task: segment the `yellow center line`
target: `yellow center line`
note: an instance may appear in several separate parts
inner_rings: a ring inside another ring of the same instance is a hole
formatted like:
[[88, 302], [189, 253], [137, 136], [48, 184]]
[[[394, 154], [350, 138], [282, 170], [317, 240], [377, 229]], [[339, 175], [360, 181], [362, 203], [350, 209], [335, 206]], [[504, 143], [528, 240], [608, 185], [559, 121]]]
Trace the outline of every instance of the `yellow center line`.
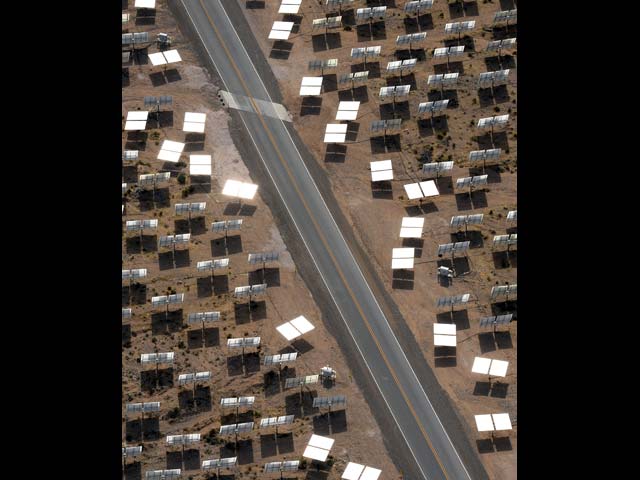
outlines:
[[291, 171], [279, 149], [272, 134], [254, 100], [244, 80], [242, 75], [224, 41], [219, 31], [212, 20], [202, 0], [198, 0], [205, 14], [228, 58], [228, 59], [245, 91], [247, 96], [254, 107], [256, 114], [261, 122], [280, 160], [282, 165], [285, 169], [303, 205], [314, 225], [318, 235], [330, 256], [334, 265], [348, 292], [358, 310], [388, 369], [392, 375], [406, 403], [415, 419], [417, 424], [440, 466], [445, 478], [448, 480], [448, 475], [423, 426], [409, 399], [401, 385], [397, 376], [372, 329], [366, 316], [343, 273], [339, 263], [334, 256], [330, 247], [297, 184]]

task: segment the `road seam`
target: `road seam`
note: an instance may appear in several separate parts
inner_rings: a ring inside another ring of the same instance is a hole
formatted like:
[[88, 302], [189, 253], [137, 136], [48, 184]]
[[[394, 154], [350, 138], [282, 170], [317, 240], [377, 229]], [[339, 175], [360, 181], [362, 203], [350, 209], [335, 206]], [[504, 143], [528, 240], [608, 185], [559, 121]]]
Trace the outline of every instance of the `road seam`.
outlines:
[[[377, 300], [363, 274], [358, 263], [355, 259], [348, 245], [329, 210], [324, 199], [320, 193], [318, 188], [303, 161], [302, 164], [309, 179], [313, 184], [329, 215], [328, 215], [335, 227], [337, 232], [359, 273], [363, 281], [375, 302], [377, 307], [385, 322], [384, 326], [388, 329], [396, 343], [414, 377], [430, 407], [435, 417], [438, 421], [447, 439], [451, 445], [457, 457], [460, 464], [470, 479], [468, 472], [445, 429], [416, 375], [401, 347], [382, 310]], [[324, 245], [331, 257], [336, 268], [336, 272], [340, 275], [362, 317], [372, 338], [376, 344], [382, 357], [385, 361], [387, 367], [389, 371], [393, 376], [397, 386], [401, 392], [407, 405], [411, 410], [414, 417], [418, 419], [417, 414], [402, 387], [393, 369], [389, 363], [376, 336], [370, 326], [366, 316], [350, 288], [348, 283], [341, 270], [338, 266], [337, 260], [333, 256], [324, 236], [321, 234], [320, 236]], [[279, 157], [283, 160], [282, 154], [276, 144], [269, 128], [266, 124], [261, 114], [242, 79], [242, 76], [234, 62], [232, 57], [210, 17], [205, 7], [200, 0], [200, 5], [207, 16], [221, 44], [226, 52], [231, 64], [234, 68], [238, 77], [241, 81], [250, 101], [251, 101], [262, 124], [271, 141], [272, 145], [277, 152]], [[310, 255], [327, 288], [337, 307], [362, 357], [384, 400], [398, 426], [399, 424], [393, 413], [368, 364], [354, 337], [342, 312], [329, 288], [327, 283], [312, 255]], [[243, 123], [246, 129], [249, 133], [256, 148], [277, 190], [283, 202], [299, 233], [309, 252], [311, 252], [309, 248], [284, 199], [268, 169], [267, 165], [261, 153], [255, 140], [251, 134], [249, 129], [243, 118]], [[248, 60], [267, 95], [272, 103], [271, 97], [246, 50], [224, 8], [220, 2], [221, 9], [222, 8], [229, 23], [245, 53]], [[419, 427], [426, 439], [446, 478], [448, 478], [446, 471], [440, 460], [427, 435], [422, 424], [418, 422]], [[303, 159], [284, 123], [280, 118], [286, 132], [300, 159]], [[307, 210], [310, 214], [310, 208], [307, 205], [295, 181], [294, 180], [293, 184], [297, 191], [300, 198], [303, 202]], [[291, 179], [293, 180], [293, 176], [285, 162], [282, 162], [282, 166], [286, 169]], [[321, 230], [316, 222], [314, 217], [310, 215], [310, 218], [313, 222], [317, 231], [321, 233]], [[206, 49], [206, 45], [196, 27], [196, 31]], [[185, 8], [195, 28], [194, 21], [185, 6]], [[207, 49], [209, 56], [216, 67], [218, 68]], [[404, 434], [400, 428], [399, 429], [405, 439]], [[417, 464], [423, 474], [422, 468]], [[411, 451], [411, 452], [415, 459], [415, 454]], [[184, 8], [184, 0], [182, 2]], [[221, 78], [225, 84], [224, 79]]]

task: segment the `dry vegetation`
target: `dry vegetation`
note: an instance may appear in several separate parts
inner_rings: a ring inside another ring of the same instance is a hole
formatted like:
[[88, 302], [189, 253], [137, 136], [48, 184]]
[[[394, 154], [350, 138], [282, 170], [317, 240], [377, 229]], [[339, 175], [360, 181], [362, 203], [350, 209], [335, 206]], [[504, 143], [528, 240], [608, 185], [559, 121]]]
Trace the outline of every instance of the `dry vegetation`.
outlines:
[[[151, 116], [144, 135], [123, 133], [123, 148], [140, 150], [139, 162], [123, 166], [123, 181], [131, 184], [123, 200], [122, 268], [148, 268], [148, 277], [129, 290], [128, 282], [123, 282], [122, 304], [133, 309], [133, 317], [122, 321], [122, 354], [123, 440], [129, 445], [139, 445], [144, 430], [143, 455], [126, 461], [126, 480], [142, 478], [148, 469], [183, 468], [183, 478], [209, 478], [199, 470], [202, 460], [238, 455], [239, 466], [234, 478], [256, 478], [265, 462], [299, 458], [312, 432], [336, 438], [328, 471], [300, 470], [296, 478], [338, 479], [348, 459], [368, 461], [384, 471], [383, 479], [400, 477], [382, 444], [382, 435], [336, 343], [324, 327], [318, 306], [299, 276], [269, 210], [260, 197], [239, 209], [238, 203], [220, 195], [221, 186], [227, 178], [252, 181], [231, 139], [228, 125], [229, 117], [217, 101], [217, 87], [199, 64], [188, 42], [182, 37], [164, 2], [159, 2], [154, 21], [136, 22], [133, 6], [127, 10], [133, 17], [122, 31], [149, 31], [152, 39], [161, 31], [169, 34], [184, 60], [164, 76], [146, 62], [146, 54], [157, 50], [155, 44], [140, 52], [133, 64], [126, 66], [128, 77], [123, 77], [123, 119], [128, 111], [142, 109], [144, 95], [173, 95], [173, 107], [164, 107], [158, 127]], [[339, 372], [335, 385], [315, 385], [306, 390], [301, 404], [299, 389], [285, 390], [278, 383], [277, 368], [262, 366], [263, 355], [294, 351], [274, 327], [302, 313], [317, 327], [293, 346], [300, 353], [297, 362], [282, 371], [283, 378], [317, 373], [327, 363]], [[255, 421], [268, 416], [295, 414], [295, 424], [281, 429], [276, 442], [272, 430], [240, 435], [237, 450], [232, 438], [222, 439], [216, 434], [220, 424], [235, 423], [235, 411], [222, 411], [219, 404], [222, 397], [256, 395], [256, 403], [250, 411], [240, 410], [239, 421]], [[262, 282], [262, 272], [247, 263], [247, 252], [280, 251], [280, 262], [267, 265], [265, 280], [269, 286], [267, 295], [257, 300], [250, 312], [246, 301], [235, 301], [230, 293], [237, 286]], [[186, 166], [189, 153], [212, 154], [214, 174], [210, 185], [192, 185]], [[311, 396], [347, 395], [347, 410], [335, 412], [328, 423], [326, 415], [311, 406]], [[180, 164], [166, 164], [156, 159], [162, 140], [186, 141], [187, 145]], [[124, 403], [161, 401], [161, 414], [147, 415], [141, 430], [139, 415], [125, 418]], [[182, 126], [185, 111], [207, 113], [205, 136], [184, 135]], [[140, 366], [140, 353], [175, 351], [174, 366], [160, 365], [158, 378], [153, 367]], [[171, 181], [155, 190], [138, 188], [135, 183], [139, 174], [171, 170]], [[261, 336], [261, 348], [247, 350], [243, 364], [240, 353], [226, 348], [227, 337]], [[165, 446], [165, 435], [201, 432], [204, 441], [185, 450]], [[190, 232], [193, 238], [188, 248], [178, 247], [176, 252], [156, 246], [159, 235]], [[196, 261], [230, 257], [229, 273], [216, 272], [215, 279], [195, 269]], [[211, 222], [234, 218], [245, 219], [241, 231], [231, 233], [226, 246], [222, 235], [210, 232]], [[125, 220], [158, 218], [158, 232], [145, 231], [143, 237], [123, 231]], [[184, 292], [185, 303], [170, 308], [168, 313], [151, 307], [151, 296]], [[174, 203], [207, 202], [206, 215], [188, 219], [174, 215]], [[177, 386], [178, 374], [211, 370], [213, 379], [195, 388]], [[186, 323], [189, 312], [221, 311], [221, 321], [202, 327]]]
[[[474, 440], [490, 478], [509, 479], [516, 477], [517, 323], [500, 327], [496, 335], [478, 325], [480, 317], [507, 311], [516, 313], [516, 303], [493, 303], [488, 296], [493, 285], [517, 282], [517, 250], [508, 255], [492, 249], [493, 235], [517, 232], [514, 224], [506, 223], [506, 212], [516, 209], [517, 133], [516, 51], [511, 51], [501, 57], [484, 49], [489, 41], [517, 36], [517, 26], [491, 27], [494, 12], [517, 7], [511, 1], [465, 2], [465, 8], [437, 0], [431, 12], [420, 15], [419, 28], [414, 14], [403, 13], [404, 1], [389, 0], [386, 22], [377, 22], [371, 31], [368, 24], [356, 25], [354, 17], [356, 8], [382, 5], [386, 2], [357, 2], [342, 9], [343, 27], [330, 31], [329, 35], [311, 29], [312, 20], [329, 12], [319, 0], [304, 1], [298, 15], [278, 15], [279, 2], [239, 2], [283, 92], [284, 102], [300, 135], [329, 176], [335, 196], [353, 226], [359, 242], [370, 257], [420, 345], [426, 359], [465, 420], [469, 437]], [[452, 215], [484, 213], [484, 224], [470, 228], [471, 248], [467, 257], [456, 260], [458, 275], [449, 286], [437, 280], [436, 267], [448, 261], [436, 256], [437, 244], [466, 239], [448, 226]], [[407, 201], [402, 185], [423, 178], [420, 172], [423, 161], [454, 160], [454, 171], [437, 180], [440, 196], [421, 205]], [[397, 105], [395, 115], [404, 119], [401, 131], [386, 144], [372, 139], [368, 127], [373, 120], [393, 118], [391, 101], [381, 101], [377, 95], [381, 86], [411, 84], [411, 94]], [[346, 145], [327, 148], [323, 141], [324, 125], [334, 121], [340, 100], [360, 100], [359, 118], [349, 126]], [[469, 165], [468, 152], [488, 148], [502, 148], [499, 164], [486, 166], [489, 184], [471, 195], [453, 189], [457, 178], [483, 174], [482, 165]], [[395, 47], [396, 36], [426, 30], [427, 42], [413, 47], [411, 55], [418, 58], [417, 69], [402, 78], [385, 73], [387, 62], [410, 57], [407, 47]], [[476, 28], [460, 40], [466, 46], [464, 56], [451, 59], [448, 69], [446, 60], [432, 59], [433, 48], [458, 44], [457, 37], [444, 35], [445, 22], [476, 20]], [[350, 59], [350, 48], [381, 45], [382, 57], [367, 61], [370, 79], [365, 86], [352, 91], [337, 81], [342, 74], [365, 69], [362, 60]], [[308, 60], [338, 58], [338, 69], [324, 73], [323, 95], [304, 99], [298, 96], [301, 77], [320, 75], [307, 69]], [[514, 424], [514, 431], [492, 443], [486, 434], [477, 434], [473, 415], [508, 411]], [[476, 355], [511, 361], [507, 378], [489, 390], [484, 377], [469, 372]], [[433, 348], [433, 323], [454, 321], [458, 328], [458, 346], [454, 355]], [[416, 246], [417, 256], [413, 273], [394, 279], [390, 268], [392, 247]], [[369, 161], [392, 159], [395, 179], [383, 190], [370, 182]], [[424, 237], [419, 241], [397, 238], [402, 216], [425, 216]], [[511, 68], [509, 83], [492, 91], [476, 87], [479, 72]], [[416, 114], [418, 102], [449, 98], [447, 114], [433, 122]], [[460, 72], [459, 86], [441, 93], [427, 88], [427, 77], [432, 73]], [[467, 308], [457, 308], [453, 315], [434, 307], [437, 297], [470, 292], [473, 300]], [[474, 127], [479, 118], [509, 113], [508, 127], [496, 130], [493, 136]], [[293, 21], [297, 24], [288, 42], [267, 40], [273, 20]]]

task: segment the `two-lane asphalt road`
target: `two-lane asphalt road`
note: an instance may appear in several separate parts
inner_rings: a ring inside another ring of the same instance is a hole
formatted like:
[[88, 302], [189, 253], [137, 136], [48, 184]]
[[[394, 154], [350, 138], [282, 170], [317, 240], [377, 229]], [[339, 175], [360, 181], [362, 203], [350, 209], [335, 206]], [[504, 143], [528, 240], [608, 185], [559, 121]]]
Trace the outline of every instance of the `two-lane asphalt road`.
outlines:
[[181, 0], [189, 18], [226, 88], [231, 93], [249, 98], [255, 110], [238, 112], [282, 200], [342, 317], [366, 365], [424, 478], [430, 480], [454, 480], [471, 478], [456, 451], [391, 328], [300, 155], [282, 120], [261, 113], [255, 101], [272, 101], [223, 6], [219, 0]]

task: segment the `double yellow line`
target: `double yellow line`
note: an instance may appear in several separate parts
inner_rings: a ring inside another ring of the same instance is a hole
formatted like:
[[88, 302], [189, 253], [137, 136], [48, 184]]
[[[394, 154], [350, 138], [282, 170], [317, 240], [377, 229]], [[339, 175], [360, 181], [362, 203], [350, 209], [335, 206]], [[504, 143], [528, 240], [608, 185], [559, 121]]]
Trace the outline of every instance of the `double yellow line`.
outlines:
[[202, 0], [198, 0], [220, 44], [223, 48], [244, 90], [267, 134], [271, 143], [275, 150], [279, 159], [287, 174], [316, 230], [318, 236], [324, 245], [345, 287], [357, 308], [388, 369], [391, 373], [422, 434], [433, 453], [446, 479], [448, 480], [448, 475], [423, 426], [415, 410], [400, 383], [398, 378], [371, 327], [369, 322], [343, 273], [339, 263], [336, 259], [322, 231], [298, 186], [292, 173], [277, 145], [275, 140], [245, 82], [241, 73], [222, 36], [212, 20]]

